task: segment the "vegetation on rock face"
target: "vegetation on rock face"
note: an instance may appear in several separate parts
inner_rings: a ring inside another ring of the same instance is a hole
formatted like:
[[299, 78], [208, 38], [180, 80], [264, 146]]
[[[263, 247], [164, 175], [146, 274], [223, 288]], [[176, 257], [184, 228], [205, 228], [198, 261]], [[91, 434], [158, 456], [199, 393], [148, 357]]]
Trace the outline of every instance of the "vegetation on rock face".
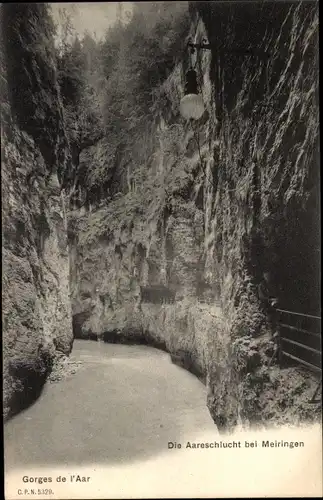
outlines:
[[72, 177], [75, 182], [75, 189], [82, 203], [95, 203], [121, 191], [127, 191], [130, 187], [141, 185], [143, 180], [148, 181], [146, 173], [147, 165], [155, 147], [156, 139], [151, 131], [158, 120], [159, 105], [156, 101], [160, 87], [172, 70], [182, 54], [183, 48], [182, 43], [184, 34], [188, 29], [189, 21], [186, 2], [150, 2], [146, 4], [134, 2], [132, 17], [126, 24], [119, 21], [108, 30], [104, 39], [97, 42], [88, 34], [80, 42], [77, 37], [68, 44], [63, 44], [58, 59], [61, 90], [65, 105], [65, 112], [70, 124], [71, 142], [77, 144], [77, 156], [85, 146], [97, 141], [96, 135], [102, 135], [102, 140], [99, 144], [100, 152], [93, 160], [82, 161], [75, 177], [66, 172], [66, 179]]

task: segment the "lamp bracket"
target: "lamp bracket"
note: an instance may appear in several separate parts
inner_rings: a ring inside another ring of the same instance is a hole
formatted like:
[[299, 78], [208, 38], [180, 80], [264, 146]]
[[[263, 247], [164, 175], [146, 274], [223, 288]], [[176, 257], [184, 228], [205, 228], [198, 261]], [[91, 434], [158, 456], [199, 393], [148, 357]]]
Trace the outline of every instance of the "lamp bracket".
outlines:
[[203, 38], [202, 43], [193, 43], [190, 39], [187, 44], [187, 45], [191, 50], [191, 54], [195, 53], [195, 49], [198, 49], [211, 50], [212, 48], [211, 44], [208, 44], [205, 38], [204, 40]]

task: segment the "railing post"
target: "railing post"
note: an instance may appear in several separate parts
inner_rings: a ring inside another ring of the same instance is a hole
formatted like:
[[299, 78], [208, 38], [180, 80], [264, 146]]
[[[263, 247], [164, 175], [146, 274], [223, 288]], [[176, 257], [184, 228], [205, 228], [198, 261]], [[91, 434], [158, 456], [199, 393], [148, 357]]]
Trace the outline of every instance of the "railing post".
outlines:
[[281, 337], [281, 333], [279, 329], [279, 324], [278, 327], [278, 362], [280, 369], [282, 366], [282, 348]]
[[281, 368], [282, 362], [281, 341], [280, 323], [279, 322], [278, 317], [279, 313], [276, 306], [272, 306], [271, 305], [270, 310], [271, 321], [270, 321], [272, 329], [274, 330], [274, 334], [273, 336], [275, 344], [276, 350], [275, 354], [276, 354], [278, 362], [278, 364]]
[[279, 312], [275, 306], [273, 309], [274, 321], [274, 325], [276, 332], [277, 345], [278, 363], [279, 367], [282, 367], [282, 353], [281, 336], [280, 325], [279, 316]]

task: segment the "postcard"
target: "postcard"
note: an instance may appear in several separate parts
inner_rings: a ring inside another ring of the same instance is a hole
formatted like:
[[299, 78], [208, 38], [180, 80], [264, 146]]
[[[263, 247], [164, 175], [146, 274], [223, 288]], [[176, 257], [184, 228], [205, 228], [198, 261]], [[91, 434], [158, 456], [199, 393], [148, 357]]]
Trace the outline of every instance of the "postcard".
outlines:
[[320, 221], [318, 3], [313, 1], [216, 0], [212, 1], [33, 3], [5, 3], [1, 5], [1, 89], [3, 269], [3, 375], [5, 486], [6, 500], [79, 500], [83, 499], [320, 497], [322, 493], [322, 413]]

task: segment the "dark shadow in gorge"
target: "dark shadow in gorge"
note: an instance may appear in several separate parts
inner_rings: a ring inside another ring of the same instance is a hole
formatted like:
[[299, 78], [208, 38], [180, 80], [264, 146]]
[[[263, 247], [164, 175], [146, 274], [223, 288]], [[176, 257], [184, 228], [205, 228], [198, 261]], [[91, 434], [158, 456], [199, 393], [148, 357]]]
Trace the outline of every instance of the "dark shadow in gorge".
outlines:
[[23, 381], [19, 381], [21, 386], [20, 390], [14, 393], [11, 403], [10, 411], [6, 417], [5, 422], [9, 421], [19, 414], [33, 405], [38, 399], [41, 396], [46, 379], [42, 378], [40, 379], [37, 377], [29, 376], [25, 379]]
[[9, 373], [12, 378], [12, 383], [16, 388], [9, 405], [10, 410], [6, 417], [5, 422], [13, 418], [20, 413], [26, 410], [36, 402], [41, 395], [46, 381], [46, 379], [52, 368], [50, 360], [39, 360], [35, 363], [30, 363], [13, 359], [9, 363]]
[[197, 431], [216, 429], [207, 412], [203, 387], [194, 376], [169, 363], [164, 354], [148, 346], [128, 346], [76, 340], [72, 354], [85, 363], [76, 374], [57, 384], [46, 385], [42, 397], [27, 411], [19, 415], [5, 426], [6, 462], [8, 467], [45, 466], [100, 464], [111, 464], [137, 461], [167, 451], [168, 441], [183, 441], [184, 432], [193, 439]]

